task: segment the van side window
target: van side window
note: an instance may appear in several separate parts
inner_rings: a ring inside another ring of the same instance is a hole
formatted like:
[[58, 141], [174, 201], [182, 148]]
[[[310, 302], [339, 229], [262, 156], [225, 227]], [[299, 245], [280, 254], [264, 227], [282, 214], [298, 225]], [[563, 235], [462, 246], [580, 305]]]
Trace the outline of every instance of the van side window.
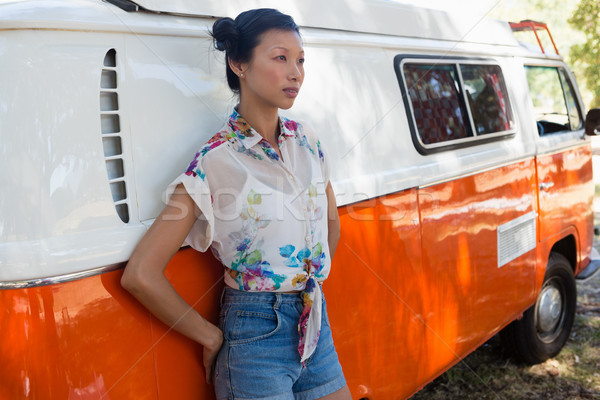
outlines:
[[467, 128], [465, 117], [464, 106], [461, 102], [462, 95], [459, 90], [456, 67], [449, 65], [404, 64], [404, 73], [413, 110], [414, 118], [422, 143], [429, 144], [469, 137], [473, 135]]
[[485, 64], [474, 64], [463, 62], [449, 62], [443, 63], [420, 60], [403, 61], [401, 69], [397, 67], [397, 72], [403, 74], [400, 83], [407, 96], [405, 102], [413, 137], [413, 141], [420, 152], [425, 154], [432, 151], [436, 151], [441, 147], [476, 144], [514, 133], [514, 123], [508, 94], [501, 68], [497, 65]]
[[560, 73], [561, 81], [567, 102], [567, 107], [569, 115], [570, 127], [571, 130], [577, 130], [583, 128], [583, 120], [581, 116], [581, 112], [576, 99], [575, 92], [565, 70], [561, 68]]
[[510, 130], [512, 124], [506, 86], [499, 66], [493, 65], [461, 65], [463, 80], [473, 119], [474, 124], [477, 134], [486, 134]]
[[526, 66], [525, 69], [529, 87], [532, 98], [537, 126], [540, 136], [546, 135], [558, 132], [572, 131], [582, 128], [582, 121], [581, 114], [572, 85], [564, 69], [555, 67], [539, 66]]

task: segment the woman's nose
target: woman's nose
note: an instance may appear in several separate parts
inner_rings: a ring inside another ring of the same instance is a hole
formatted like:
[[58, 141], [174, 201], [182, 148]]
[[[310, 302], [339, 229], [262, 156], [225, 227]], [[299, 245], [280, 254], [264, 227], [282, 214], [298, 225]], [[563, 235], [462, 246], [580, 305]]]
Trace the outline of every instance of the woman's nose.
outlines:
[[301, 72], [299, 67], [298, 66], [294, 64], [291, 68], [289, 75], [289, 79], [292, 80], [297, 81], [299, 80], [301, 76]]

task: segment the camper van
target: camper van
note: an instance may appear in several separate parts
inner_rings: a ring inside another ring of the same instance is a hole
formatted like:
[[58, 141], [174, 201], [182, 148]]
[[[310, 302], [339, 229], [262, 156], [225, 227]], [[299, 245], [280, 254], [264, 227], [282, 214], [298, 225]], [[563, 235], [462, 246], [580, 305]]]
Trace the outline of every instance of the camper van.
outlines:
[[[213, 50], [208, 31], [217, 17], [234, 16], [248, 8], [273, 7], [293, 16], [300, 27], [306, 54], [306, 80], [295, 106], [281, 115], [310, 122], [328, 152], [342, 230], [329, 279], [323, 285], [336, 347], [353, 399], [406, 399], [499, 332], [517, 358], [534, 364], [557, 354], [568, 338], [575, 314], [576, 278], [590, 276], [600, 264], [591, 258], [593, 231], [593, 186], [590, 137], [599, 128], [587, 119], [574, 77], [559, 55], [547, 47], [520, 45], [508, 23], [381, 0], [281, 1], [25, 0], [0, 2], [0, 399], [213, 399], [213, 388], [205, 383], [199, 346], [159, 322], [120, 286], [120, 277], [133, 249], [165, 205], [165, 189], [186, 167], [196, 152], [222, 125], [237, 101], [225, 84], [223, 54]], [[189, 304], [216, 323], [224, 270], [210, 252], [200, 253], [183, 245], [164, 273]]]

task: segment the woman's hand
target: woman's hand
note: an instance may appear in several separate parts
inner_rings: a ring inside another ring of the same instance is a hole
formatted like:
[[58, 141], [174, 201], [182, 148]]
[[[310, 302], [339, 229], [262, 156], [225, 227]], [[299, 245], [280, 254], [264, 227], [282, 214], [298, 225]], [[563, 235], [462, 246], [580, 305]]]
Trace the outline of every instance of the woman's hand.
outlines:
[[203, 353], [203, 363], [205, 370], [205, 374], [207, 384], [212, 384], [215, 371], [216, 362], [218, 354], [222, 346], [223, 340], [223, 335], [221, 330], [217, 327], [211, 324], [214, 328], [212, 335], [214, 336], [212, 339], [212, 343], [208, 343], [204, 346]]

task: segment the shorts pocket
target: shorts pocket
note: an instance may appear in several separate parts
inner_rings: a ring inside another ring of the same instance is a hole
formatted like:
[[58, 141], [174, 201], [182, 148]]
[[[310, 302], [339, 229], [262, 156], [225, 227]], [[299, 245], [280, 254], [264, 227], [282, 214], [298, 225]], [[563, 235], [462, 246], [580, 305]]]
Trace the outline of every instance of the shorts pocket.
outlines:
[[260, 311], [239, 310], [235, 311], [235, 318], [231, 327], [228, 327], [228, 334], [229, 344], [232, 346], [240, 344], [249, 343], [264, 339], [275, 334], [280, 329], [280, 320], [279, 315], [276, 310], [271, 309], [270, 312]]

